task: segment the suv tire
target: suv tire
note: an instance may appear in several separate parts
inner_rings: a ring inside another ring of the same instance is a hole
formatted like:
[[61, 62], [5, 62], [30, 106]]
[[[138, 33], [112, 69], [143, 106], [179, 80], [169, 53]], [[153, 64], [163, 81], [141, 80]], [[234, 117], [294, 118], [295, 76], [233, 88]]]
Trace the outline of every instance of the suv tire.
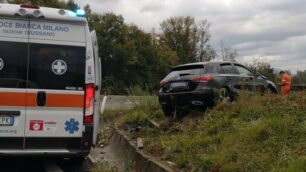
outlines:
[[219, 94], [219, 102], [231, 102], [232, 100], [231, 94], [230, 92], [226, 87], [222, 87], [221, 89], [220, 87]]
[[172, 117], [174, 114], [174, 108], [172, 107], [167, 106], [163, 106], [162, 109], [166, 117]]

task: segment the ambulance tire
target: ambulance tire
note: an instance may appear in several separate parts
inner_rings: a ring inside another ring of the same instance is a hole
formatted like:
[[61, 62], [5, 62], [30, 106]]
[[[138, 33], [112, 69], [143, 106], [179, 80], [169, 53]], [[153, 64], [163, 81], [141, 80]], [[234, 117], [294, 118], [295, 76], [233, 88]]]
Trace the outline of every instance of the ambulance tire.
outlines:
[[73, 157], [75, 158], [70, 158], [70, 162], [74, 164], [82, 164], [84, 162], [85, 158], [86, 157]]

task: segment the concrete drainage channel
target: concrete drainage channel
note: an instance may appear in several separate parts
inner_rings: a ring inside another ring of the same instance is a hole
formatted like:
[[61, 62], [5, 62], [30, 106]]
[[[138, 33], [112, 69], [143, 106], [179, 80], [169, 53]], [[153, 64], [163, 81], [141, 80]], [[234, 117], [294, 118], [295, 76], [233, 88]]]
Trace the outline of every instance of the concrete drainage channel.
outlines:
[[167, 165], [160, 161], [143, 153], [142, 151], [138, 149], [136, 145], [136, 141], [131, 140], [127, 137], [125, 132], [117, 129], [114, 133], [110, 140], [108, 146], [101, 148], [97, 148], [93, 149], [90, 158], [93, 162], [97, 161], [102, 158], [104, 161], [108, 162], [112, 165], [117, 167], [119, 171], [125, 171], [148, 172], [166, 172], [179, 171], [173, 169]]
[[[103, 148], [93, 148], [89, 157], [92, 163], [96, 163], [100, 161], [107, 162], [111, 165], [116, 167], [120, 171], [125, 171], [148, 172], [167, 172], [178, 171], [167, 164], [145, 154], [137, 148], [137, 141], [128, 138], [128, 132], [119, 129], [115, 129], [110, 139], [108, 144]], [[123, 96], [108, 96], [106, 100], [105, 109], [111, 110], [122, 109], [130, 109], [135, 105], [130, 101], [136, 102], [142, 99], [142, 97], [132, 96], [133, 97]], [[102, 124], [104, 127], [110, 125], [107, 123]], [[102, 108], [100, 113], [103, 113], [104, 108]], [[100, 101], [102, 102], [103, 97]]]

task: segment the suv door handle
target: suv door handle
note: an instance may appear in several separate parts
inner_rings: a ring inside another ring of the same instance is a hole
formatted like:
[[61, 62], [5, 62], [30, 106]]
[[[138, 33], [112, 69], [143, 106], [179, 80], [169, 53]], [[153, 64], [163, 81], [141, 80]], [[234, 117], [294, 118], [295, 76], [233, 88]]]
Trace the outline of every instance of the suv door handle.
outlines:
[[39, 91], [37, 94], [37, 106], [41, 106], [42, 107], [46, 105], [46, 92], [42, 91]]
[[226, 77], [225, 81], [226, 80], [227, 81], [231, 81], [233, 79], [230, 77]]

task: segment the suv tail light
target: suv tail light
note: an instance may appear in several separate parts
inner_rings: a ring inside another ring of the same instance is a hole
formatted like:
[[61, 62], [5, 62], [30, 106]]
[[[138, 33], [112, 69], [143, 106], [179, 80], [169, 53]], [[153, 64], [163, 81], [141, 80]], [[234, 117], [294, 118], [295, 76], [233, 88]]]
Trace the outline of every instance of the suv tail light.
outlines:
[[160, 82], [160, 86], [162, 86], [168, 83], [170, 81], [165, 80], [163, 80]]
[[202, 75], [204, 76], [194, 77], [193, 76], [192, 81], [196, 82], [200, 82], [207, 83], [212, 80], [213, 80], [212, 76], [208, 75]]
[[85, 124], [89, 124], [93, 123], [94, 106], [94, 95], [95, 91], [94, 88], [94, 84], [86, 84], [85, 93], [85, 109], [84, 122]]

